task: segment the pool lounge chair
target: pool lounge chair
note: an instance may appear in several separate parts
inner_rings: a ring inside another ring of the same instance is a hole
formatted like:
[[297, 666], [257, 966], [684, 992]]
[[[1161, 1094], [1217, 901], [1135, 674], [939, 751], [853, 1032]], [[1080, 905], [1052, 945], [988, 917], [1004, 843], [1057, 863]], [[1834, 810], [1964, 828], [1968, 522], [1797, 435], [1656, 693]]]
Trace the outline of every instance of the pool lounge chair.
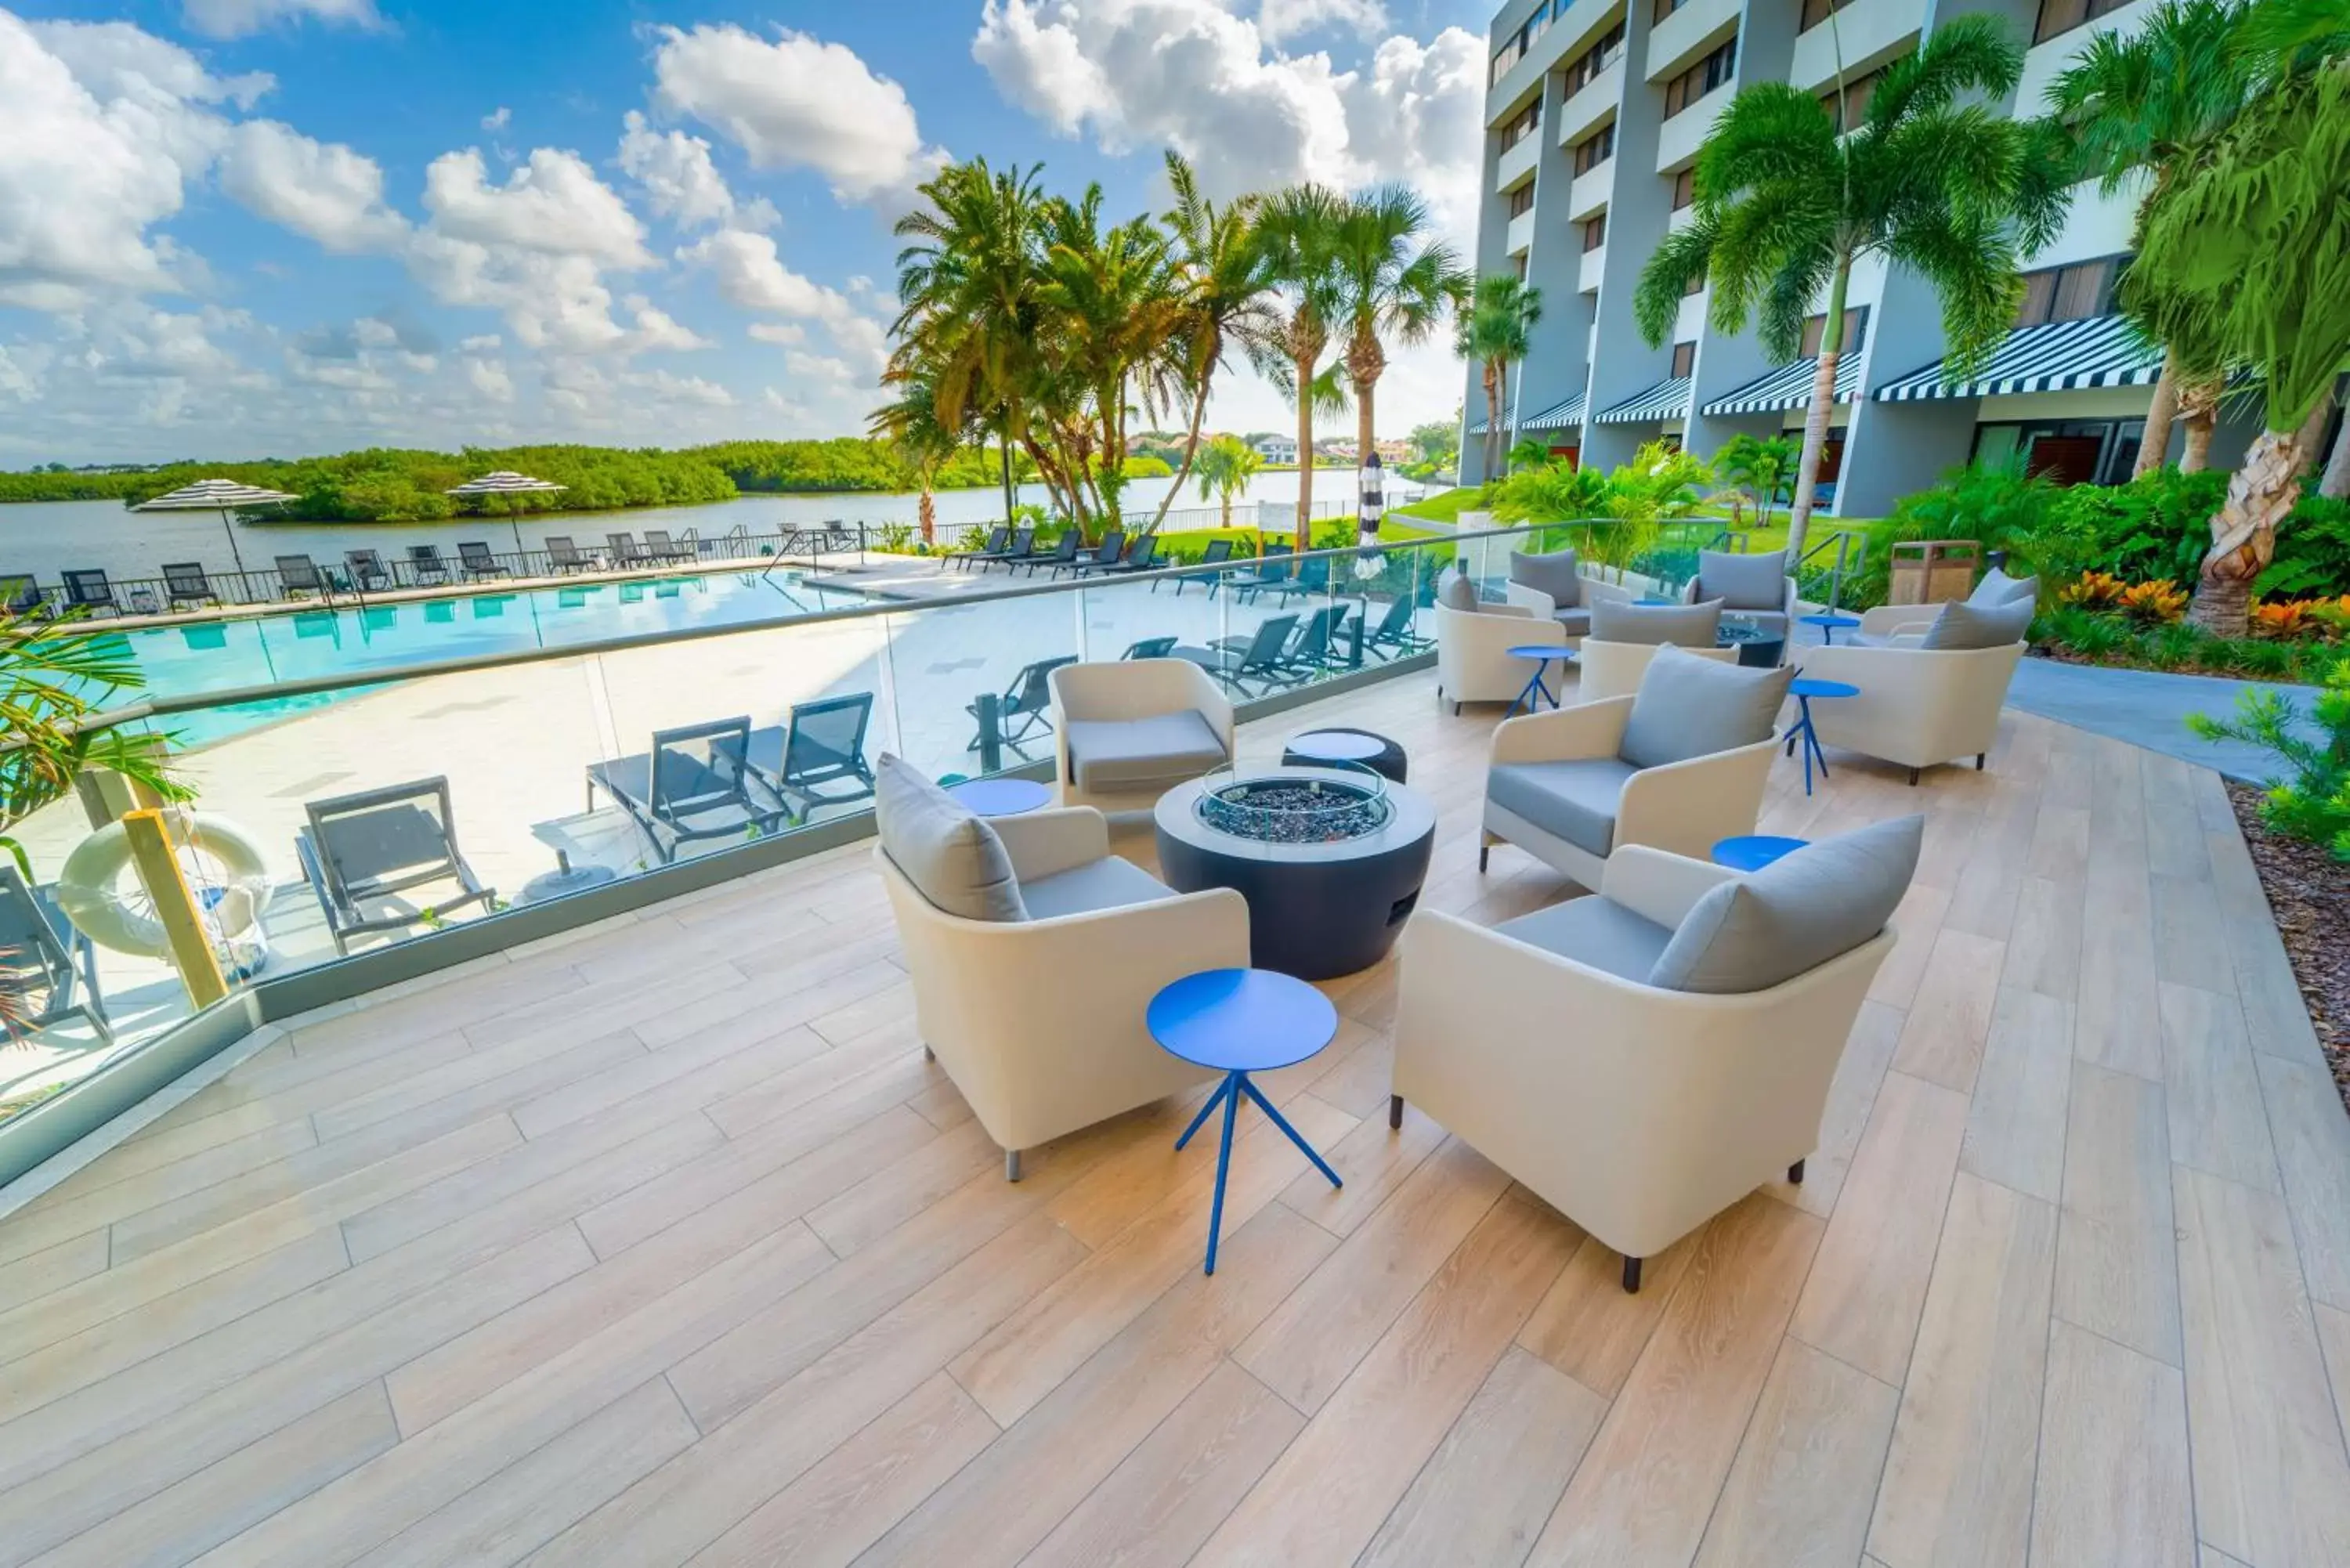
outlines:
[[[1022, 742], [1040, 732], [1049, 733], [1052, 728], [1046, 714], [1051, 700], [1049, 676], [1051, 670], [1079, 661], [1075, 654], [1035, 661], [1023, 668], [998, 699], [997, 710], [1000, 741], [1025, 757]], [[977, 731], [964, 750], [980, 750], [983, 735]], [[966, 711], [980, 722], [981, 704], [977, 701], [966, 705]]]
[[397, 580], [375, 549], [351, 549], [345, 553], [351, 586], [359, 592], [397, 587]]
[[1079, 530], [1073, 524], [1063, 530], [1051, 554], [1037, 554], [1034, 552], [1020, 561], [1010, 564], [1026, 566], [1032, 577], [1040, 567], [1049, 569], [1055, 577], [1062, 569], [1076, 561], [1083, 543]]
[[1261, 593], [1271, 591], [1284, 596], [1299, 591], [1292, 576], [1291, 545], [1266, 542], [1257, 564], [1229, 573], [1223, 582], [1245, 602]]
[[608, 543], [610, 548], [609, 564], [616, 567], [629, 568], [647, 566], [654, 564], [652, 556], [627, 532], [608, 533]]
[[409, 546], [410, 570], [414, 581], [420, 586], [434, 583], [446, 585], [451, 579], [450, 570], [435, 545], [421, 544]]
[[61, 575], [63, 585], [62, 607], [68, 611], [78, 610], [93, 615], [102, 612], [118, 615], [122, 612], [104, 570], [66, 570]]
[[[1198, 664], [1222, 683], [1244, 696], [1256, 696], [1297, 681], [1284, 666], [1291, 637], [1300, 618], [1294, 614], [1271, 616], [1245, 639], [1226, 639], [1239, 645], [1207, 648], [1178, 647], [1172, 656]], [[1260, 689], [1251, 692], [1246, 682], [1258, 681]]]
[[743, 840], [777, 830], [790, 815], [789, 808], [763, 773], [750, 763], [753, 732], [746, 715], [655, 732], [648, 753], [589, 764], [587, 771], [590, 810], [600, 787], [639, 825], [664, 865], [673, 863], [681, 846], [713, 840]]
[[1031, 561], [1035, 556], [1035, 528], [1023, 527], [1014, 531], [1008, 545], [1002, 551], [981, 559], [980, 564], [983, 573], [998, 564], [1005, 565], [1007, 570]]
[[0, 610], [12, 617], [22, 617], [38, 613], [44, 606], [46, 594], [39, 587], [36, 577], [30, 575], [0, 575]]
[[499, 562], [485, 542], [466, 541], [458, 543], [459, 569], [467, 579], [504, 578], [511, 575], [510, 569]]
[[[16, 998], [20, 1013], [16, 1027], [29, 1033], [78, 1016], [89, 1023], [102, 1044], [111, 1044], [113, 1036], [95, 972], [94, 947], [74, 929], [47, 893], [28, 884], [16, 866], [0, 861], [0, 974]], [[78, 975], [74, 960], [78, 952], [82, 967]]]
[[221, 602], [218, 595], [210, 584], [205, 568], [199, 563], [166, 563], [161, 566], [170, 607], [175, 610], [184, 602], [217, 605]]
[[1115, 565], [1123, 556], [1126, 535], [1123, 528], [1112, 527], [1106, 532], [1100, 544], [1090, 556], [1081, 556], [1066, 562], [1055, 562], [1050, 575], [1056, 579], [1064, 569], [1079, 577]]
[[665, 530], [647, 529], [645, 552], [650, 558], [659, 564], [671, 565], [695, 560], [695, 551], [690, 546], [681, 545]]
[[1140, 639], [1131, 644], [1121, 656], [1121, 660], [1130, 660], [1164, 658], [1171, 655], [1180, 639], [1174, 636], [1162, 636]]
[[985, 561], [1001, 554], [1010, 540], [1012, 531], [1008, 526], [998, 525], [989, 530], [982, 545], [977, 549], [946, 553], [942, 558], [946, 565], [966, 568], [973, 560]]
[[[1202, 557], [1193, 568], [1173, 578], [1178, 597], [1193, 580], [1203, 580], [1209, 597], [1213, 597], [1222, 574], [1216, 569], [1231, 559], [1235, 543], [1230, 538], [1212, 539], [1206, 545]], [[1154, 579], [1151, 586], [1154, 594], [1163, 579]]]
[[571, 536], [549, 535], [543, 538], [543, 545], [548, 556], [551, 566], [557, 572], [567, 575], [571, 573], [596, 569], [599, 564], [593, 556], [578, 551]]
[[1130, 544], [1120, 560], [1107, 566], [1094, 566], [1089, 571], [1105, 576], [1128, 575], [1152, 570], [1158, 564], [1159, 540], [1154, 531]]
[[[482, 885], [458, 848], [447, 778], [438, 776], [305, 804], [307, 825], [297, 830], [296, 855], [320, 906], [338, 953], [348, 953], [355, 938], [439, 925], [447, 915], [473, 904], [492, 909], [495, 891]], [[421, 904], [406, 896], [432, 883], [455, 883], [456, 896]]]
[[313, 560], [307, 554], [279, 555], [275, 557], [275, 568], [279, 577], [283, 595], [289, 598], [306, 593], [317, 595], [323, 598], [331, 597], [331, 587]]
[[805, 801], [792, 819], [795, 825], [803, 823], [816, 807], [871, 798], [876, 788], [873, 771], [863, 753], [874, 699], [872, 692], [857, 692], [793, 705], [787, 716], [781, 757], [772, 782], [786, 800]]
[[1433, 639], [1420, 635], [1413, 628], [1414, 615], [1419, 607], [1415, 593], [1408, 590], [1397, 593], [1376, 628], [1367, 632], [1364, 639], [1364, 649], [1391, 659], [1422, 651], [1433, 645]]

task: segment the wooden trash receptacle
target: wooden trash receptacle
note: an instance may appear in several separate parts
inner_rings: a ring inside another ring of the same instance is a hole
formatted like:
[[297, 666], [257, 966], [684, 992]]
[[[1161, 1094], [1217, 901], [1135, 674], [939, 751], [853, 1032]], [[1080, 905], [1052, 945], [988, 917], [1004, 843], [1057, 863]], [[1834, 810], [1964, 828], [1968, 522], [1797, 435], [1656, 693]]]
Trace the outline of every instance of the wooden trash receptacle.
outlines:
[[1888, 601], [1891, 605], [1936, 604], [1966, 599], [1973, 588], [1979, 561], [1980, 543], [1968, 539], [1899, 542], [1892, 545]]

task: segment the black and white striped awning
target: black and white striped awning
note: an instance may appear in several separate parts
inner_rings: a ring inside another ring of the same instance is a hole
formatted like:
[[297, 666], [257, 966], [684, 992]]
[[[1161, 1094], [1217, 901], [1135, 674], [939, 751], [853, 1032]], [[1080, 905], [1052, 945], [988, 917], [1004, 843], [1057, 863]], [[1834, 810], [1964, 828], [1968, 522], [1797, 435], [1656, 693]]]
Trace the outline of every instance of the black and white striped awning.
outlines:
[[1520, 421], [1519, 429], [1523, 431], [1556, 431], [1573, 429], [1580, 426], [1584, 419], [1585, 394], [1579, 391], [1567, 399]]
[[2048, 323], [2011, 331], [1978, 377], [1954, 384], [1945, 382], [1942, 360], [1886, 384], [1874, 394], [1878, 400], [1907, 400], [2049, 392], [2099, 388], [2150, 385], [2158, 379], [2163, 358], [2161, 347], [2147, 344], [2126, 319], [2117, 315]]
[[[1468, 425], [1466, 433], [1472, 436], [1482, 436], [1489, 433], [1489, 422], [1484, 420], [1479, 420]], [[1505, 421], [1503, 429], [1509, 428]]]
[[1659, 382], [1595, 416], [1596, 423], [1627, 423], [1688, 416], [1691, 399], [1691, 382], [1689, 377], [1674, 377]]
[[[1702, 411], [1709, 416], [1759, 413], [1805, 407], [1809, 404], [1817, 366], [1815, 358], [1806, 358], [1781, 366], [1762, 377], [1705, 406]], [[1860, 383], [1861, 361], [1857, 353], [1846, 356], [1838, 360], [1833, 399], [1840, 404], [1853, 400]]]
[[202, 480], [141, 503], [133, 509], [143, 511], [168, 510], [226, 510], [284, 504], [300, 498], [288, 493], [257, 487], [229, 479]]

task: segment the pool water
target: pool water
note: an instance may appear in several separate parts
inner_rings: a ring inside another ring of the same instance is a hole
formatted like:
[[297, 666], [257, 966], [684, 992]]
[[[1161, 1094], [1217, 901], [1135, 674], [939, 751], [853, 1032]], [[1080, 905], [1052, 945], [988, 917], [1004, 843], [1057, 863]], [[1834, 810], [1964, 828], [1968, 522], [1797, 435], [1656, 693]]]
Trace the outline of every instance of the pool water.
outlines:
[[[577, 645], [620, 636], [780, 619], [857, 602], [862, 596], [808, 587], [796, 574], [705, 574], [397, 603], [316, 608], [244, 619], [109, 634], [133, 656], [155, 694], [184, 696], [329, 675], [387, 672], [444, 659]], [[178, 714], [164, 722], [184, 748], [210, 744], [299, 711], [359, 694], [369, 687], [271, 700]]]

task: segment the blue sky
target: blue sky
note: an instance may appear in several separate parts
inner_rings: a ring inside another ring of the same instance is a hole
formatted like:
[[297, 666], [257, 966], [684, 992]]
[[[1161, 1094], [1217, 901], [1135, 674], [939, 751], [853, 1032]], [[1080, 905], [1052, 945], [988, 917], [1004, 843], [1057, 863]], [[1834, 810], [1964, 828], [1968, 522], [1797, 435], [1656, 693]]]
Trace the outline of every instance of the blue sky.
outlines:
[[[1043, 161], [1055, 188], [1101, 181], [1116, 211], [1157, 205], [1160, 149], [1182, 149], [1219, 195], [1305, 176], [1345, 186], [1397, 179], [1419, 186], [1464, 251], [1473, 220], [1485, 7], [1440, 0], [955, 0], [932, 3], [668, 6], [386, 0], [172, 0], [0, 4], [0, 466], [549, 439], [670, 444], [723, 437], [851, 433], [863, 428], [893, 306], [891, 221], [942, 158]], [[1403, 352], [1380, 389], [1383, 434], [1452, 410], [1461, 377], [1440, 343]], [[1279, 428], [1288, 420], [1273, 390], [1243, 373], [1229, 377], [1211, 420], [1230, 428]]]

